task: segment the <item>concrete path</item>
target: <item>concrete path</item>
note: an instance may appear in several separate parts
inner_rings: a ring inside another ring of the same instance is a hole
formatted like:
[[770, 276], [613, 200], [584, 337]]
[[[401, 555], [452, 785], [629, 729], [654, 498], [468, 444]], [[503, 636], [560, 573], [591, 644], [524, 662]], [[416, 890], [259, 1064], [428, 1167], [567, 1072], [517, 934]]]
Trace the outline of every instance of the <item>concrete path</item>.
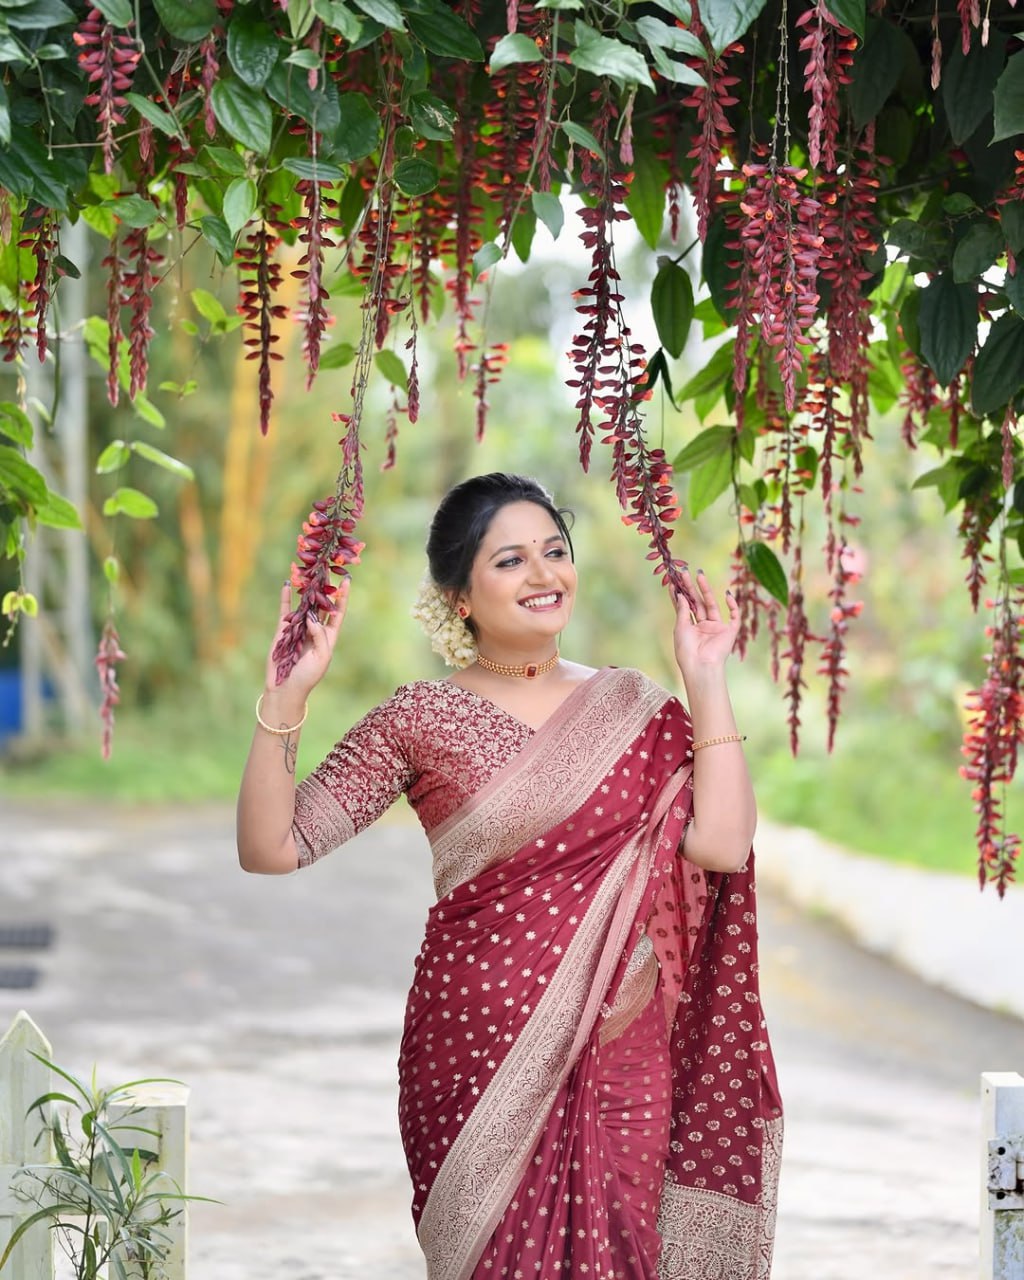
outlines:
[[[145, 1074], [175, 1075], [192, 1085], [191, 1189], [224, 1202], [193, 1207], [189, 1280], [423, 1280], [424, 1271], [411, 1229], [404, 1161], [397, 1137], [395, 1063], [404, 998], [430, 897], [427, 848], [416, 827], [388, 821], [310, 871], [284, 878], [247, 877], [237, 870], [229, 811], [128, 812], [6, 805], [0, 841], [0, 922], [43, 919], [56, 925], [57, 944], [40, 958], [43, 978], [34, 992], [0, 992], [0, 1025], [25, 1006], [50, 1038], [59, 1063], [83, 1073], [96, 1061], [107, 1084]], [[980, 1070], [1024, 1068], [1024, 1024], [946, 995], [859, 949], [820, 919], [803, 915], [777, 895], [762, 901], [763, 986], [788, 1113], [775, 1280], [964, 1280], [975, 1275], [978, 1180], [977, 1087]]]

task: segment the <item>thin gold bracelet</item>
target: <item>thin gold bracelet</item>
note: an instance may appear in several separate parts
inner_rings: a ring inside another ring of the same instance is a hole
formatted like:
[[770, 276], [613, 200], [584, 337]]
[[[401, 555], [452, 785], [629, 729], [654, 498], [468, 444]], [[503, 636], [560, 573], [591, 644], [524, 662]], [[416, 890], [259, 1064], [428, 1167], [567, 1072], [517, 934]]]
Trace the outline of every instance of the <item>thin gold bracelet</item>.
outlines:
[[275, 728], [265, 722], [261, 715], [262, 702], [265, 695], [261, 693], [256, 703], [256, 718], [259, 726], [269, 733], [276, 736], [286, 736], [292, 734], [302, 727], [308, 717], [308, 701], [305, 707], [302, 717], [298, 723], [292, 726], [284, 728]]
[[695, 752], [703, 748], [710, 746], [728, 743], [746, 741], [746, 735], [734, 734], [708, 738], [692, 744], [691, 751]]

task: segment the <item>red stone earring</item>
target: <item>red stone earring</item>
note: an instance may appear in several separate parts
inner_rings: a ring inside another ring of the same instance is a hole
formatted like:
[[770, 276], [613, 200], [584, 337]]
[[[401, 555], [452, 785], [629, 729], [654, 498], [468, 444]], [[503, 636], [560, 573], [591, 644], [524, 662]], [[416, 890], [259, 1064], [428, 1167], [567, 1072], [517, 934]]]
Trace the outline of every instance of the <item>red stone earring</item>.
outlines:
[[467, 619], [469, 615], [469, 611], [467, 607], [463, 605], [458, 606], [458, 613], [459, 617], [463, 620]]

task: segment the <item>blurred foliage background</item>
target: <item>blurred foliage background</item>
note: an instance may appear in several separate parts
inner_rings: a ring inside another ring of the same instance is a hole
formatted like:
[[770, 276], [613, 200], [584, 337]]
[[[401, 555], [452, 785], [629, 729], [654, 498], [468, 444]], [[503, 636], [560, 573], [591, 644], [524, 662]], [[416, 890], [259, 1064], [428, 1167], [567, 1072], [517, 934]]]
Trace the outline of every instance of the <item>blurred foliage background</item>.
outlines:
[[[229, 318], [235, 303], [214, 262], [196, 250], [179, 263], [177, 290], [158, 296], [152, 400], [175, 427], [175, 453], [196, 471], [190, 484], [133, 457], [128, 475], [92, 477], [86, 536], [95, 562], [113, 553], [124, 565], [116, 596], [119, 632], [125, 649], [113, 760], [101, 762], [97, 737], [75, 742], [56, 736], [28, 749], [11, 742], [0, 760], [0, 793], [14, 796], [82, 795], [102, 800], [188, 804], [233, 797], [246, 752], [280, 583], [287, 575], [299, 524], [314, 499], [332, 492], [338, 459], [332, 411], [346, 406], [351, 369], [324, 371], [308, 393], [294, 326], [282, 323], [274, 423], [266, 439], [259, 435], [256, 383], [237, 330], [202, 315], [192, 295], [197, 288], [218, 296]], [[425, 564], [422, 546], [433, 506], [449, 485], [471, 474], [497, 469], [535, 474], [573, 511], [582, 596], [562, 649], [577, 661], [640, 667], [673, 690], [680, 686], [671, 653], [671, 604], [644, 559], [645, 544], [621, 519], [600, 448], [588, 476], [579, 473], [563, 360], [575, 320], [559, 303], [587, 272], [564, 236], [554, 250], [497, 272], [488, 308], [488, 336], [510, 343], [508, 367], [491, 392], [487, 435], [475, 442], [475, 403], [441, 351], [453, 332], [444, 322], [420, 339], [423, 405], [417, 426], [400, 417], [396, 468], [383, 472], [385, 422], [392, 395], [383, 378], [373, 382], [366, 423], [367, 513], [359, 532], [367, 543], [334, 666], [314, 701], [301, 745], [300, 773], [307, 771], [356, 717], [406, 680], [445, 673], [409, 614]], [[912, 492], [914, 477], [927, 468], [899, 439], [899, 409], [875, 426], [869, 468], [889, 479], [849, 503], [863, 518], [854, 538], [864, 563], [862, 615], [850, 633], [848, 690], [836, 751], [827, 756], [820, 692], [810, 671], [800, 757], [791, 757], [781, 689], [772, 683], [766, 636], [733, 671], [734, 699], [751, 755], [762, 811], [773, 819], [812, 827], [837, 843], [885, 857], [974, 874], [974, 822], [969, 787], [958, 778], [962, 696], [983, 674], [977, 620], [970, 612], [953, 520], [943, 516], [934, 491]], [[676, 530], [678, 550], [723, 590], [735, 541], [734, 519], [721, 502]], [[91, 458], [115, 437], [161, 444], [161, 431], [125, 406], [112, 411], [96, 364], [90, 397]], [[649, 435], [673, 456], [701, 429], [690, 404], [678, 413], [661, 390], [647, 414]], [[124, 482], [151, 493], [160, 506], [154, 520], [102, 519], [98, 513], [107, 494]], [[360, 312], [336, 278], [332, 343], [357, 340]], [[621, 254], [627, 296], [645, 297], [649, 254]], [[697, 334], [684, 353], [680, 384], [706, 360], [711, 349]], [[33, 644], [32, 619], [25, 619], [0, 664], [16, 664], [18, 644]], [[807, 595], [823, 612], [811, 624], [824, 631], [828, 584], [809, 582]], [[1020, 785], [1009, 803], [1008, 826], [1020, 821]], [[105, 589], [96, 586], [95, 619], [106, 613]], [[11, 375], [2, 375], [0, 397], [13, 400]]]

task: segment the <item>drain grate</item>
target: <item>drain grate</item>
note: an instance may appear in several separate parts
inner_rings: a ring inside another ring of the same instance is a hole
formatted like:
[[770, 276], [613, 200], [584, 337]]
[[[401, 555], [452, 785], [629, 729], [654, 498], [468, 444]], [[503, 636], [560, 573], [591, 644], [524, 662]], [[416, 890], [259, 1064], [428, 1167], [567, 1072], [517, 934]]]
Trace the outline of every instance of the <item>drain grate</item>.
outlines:
[[53, 927], [46, 923], [30, 923], [28, 924], [0, 924], [0, 948], [23, 949], [45, 949], [52, 946], [54, 937]]
[[40, 970], [33, 966], [0, 966], [0, 989], [7, 990], [23, 990], [35, 987], [40, 975]]

